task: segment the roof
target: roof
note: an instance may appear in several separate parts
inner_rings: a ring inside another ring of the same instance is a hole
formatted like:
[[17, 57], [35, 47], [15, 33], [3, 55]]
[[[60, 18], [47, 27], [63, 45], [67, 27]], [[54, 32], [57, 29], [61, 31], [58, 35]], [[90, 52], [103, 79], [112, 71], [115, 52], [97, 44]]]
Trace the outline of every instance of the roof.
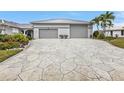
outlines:
[[4, 20], [0, 19], [0, 25], [11, 26], [11, 27], [20, 28], [32, 28], [34, 27], [30, 24], [20, 24], [15, 22], [9, 21]]
[[14, 27], [18, 27], [18, 23], [10, 21], [8, 21], [0, 19], [0, 25], [2, 25]]
[[23, 28], [28, 29], [26, 28], [31, 29], [33, 28], [33, 25], [31, 24], [19, 24], [18, 26], [19, 28]]
[[40, 24], [38, 23], [42, 24], [40, 23], [47, 24], [90, 24], [90, 22], [81, 20], [67, 19], [49, 19], [45, 20], [33, 21], [30, 23], [35, 24]]
[[106, 31], [115, 31], [124, 30], [124, 26], [113, 26], [115, 27], [106, 28]]

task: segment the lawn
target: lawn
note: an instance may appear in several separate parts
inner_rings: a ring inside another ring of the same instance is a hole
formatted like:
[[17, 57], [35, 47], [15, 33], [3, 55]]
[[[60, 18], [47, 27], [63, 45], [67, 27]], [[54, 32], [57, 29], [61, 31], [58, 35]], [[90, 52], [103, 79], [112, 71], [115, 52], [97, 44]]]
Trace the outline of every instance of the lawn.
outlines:
[[118, 38], [116, 39], [108, 41], [111, 43], [111, 44], [121, 48], [124, 48], [124, 38]]
[[17, 49], [15, 50], [0, 50], [0, 62], [1, 62], [14, 55], [20, 52], [21, 51], [23, 50]]

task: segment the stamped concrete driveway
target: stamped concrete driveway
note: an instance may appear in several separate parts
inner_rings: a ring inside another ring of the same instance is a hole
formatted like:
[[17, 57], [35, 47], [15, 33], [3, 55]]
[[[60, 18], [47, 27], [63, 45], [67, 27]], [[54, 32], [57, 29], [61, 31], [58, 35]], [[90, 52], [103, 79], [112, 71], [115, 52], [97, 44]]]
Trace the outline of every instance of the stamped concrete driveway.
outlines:
[[1, 63], [0, 64], [0, 80], [124, 80], [124, 50], [113, 46], [103, 41], [94, 40], [90, 39], [44, 39], [40, 39], [38, 40], [33, 40], [30, 47], [17, 55], [12, 57]]

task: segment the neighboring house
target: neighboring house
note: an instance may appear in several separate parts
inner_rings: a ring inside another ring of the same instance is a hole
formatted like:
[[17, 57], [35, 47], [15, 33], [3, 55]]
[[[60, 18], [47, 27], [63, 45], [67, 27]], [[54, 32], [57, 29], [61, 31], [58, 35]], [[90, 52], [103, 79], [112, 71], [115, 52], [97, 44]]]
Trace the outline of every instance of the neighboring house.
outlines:
[[29, 35], [30, 32], [30, 36], [33, 36], [33, 31], [32, 33], [33, 29], [32, 31], [33, 27], [31, 24], [21, 24], [9, 21], [4, 20], [0, 20], [0, 34], [9, 34], [22, 33], [26, 35]]
[[4, 20], [0, 20], [0, 33], [3, 34], [10, 34], [17, 33], [21, 32], [21, 29], [19, 28], [17, 23], [11, 22]]
[[105, 32], [105, 36], [120, 37], [124, 37], [124, 27], [122, 26], [116, 26], [108, 28], [107, 28]]
[[7, 34], [22, 33], [29, 36], [33, 37], [34, 39], [45, 38], [61, 38], [61, 36], [65, 36], [65, 34], [67, 38], [90, 38], [90, 37], [92, 34], [92, 29], [93, 29], [91, 24], [89, 22], [80, 20], [64, 19], [51, 19], [47, 20], [43, 20], [35, 21], [31, 22], [31, 24], [21, 24], [13, 22], [6, 21], [4, 20], [0, 20], [0, 33], [3, 34]]

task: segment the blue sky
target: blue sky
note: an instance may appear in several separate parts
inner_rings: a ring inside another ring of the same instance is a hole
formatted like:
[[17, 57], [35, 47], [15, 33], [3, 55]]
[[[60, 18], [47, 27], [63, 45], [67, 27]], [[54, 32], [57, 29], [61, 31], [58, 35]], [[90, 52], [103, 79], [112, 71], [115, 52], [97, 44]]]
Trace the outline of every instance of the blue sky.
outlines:
[[[28, 23], [32, 21], [45, 19], [56, 18], [65, 18], [76, 19], [89, 21], [95, 17], [101, 14], [102, 13], [106, 12], [104, 11], [69, 11], [71, 12], [65, 11], [0, 11], [0, 19], [3, 19], [16, 22], [21, 23]], [[115, 21], [113, 22], [118, 25], [123, 25], [124, 23], [124, 12], [122, 11], [123, 12], [119, 11], [121, 12], [114, 12], [116, 17]]]

